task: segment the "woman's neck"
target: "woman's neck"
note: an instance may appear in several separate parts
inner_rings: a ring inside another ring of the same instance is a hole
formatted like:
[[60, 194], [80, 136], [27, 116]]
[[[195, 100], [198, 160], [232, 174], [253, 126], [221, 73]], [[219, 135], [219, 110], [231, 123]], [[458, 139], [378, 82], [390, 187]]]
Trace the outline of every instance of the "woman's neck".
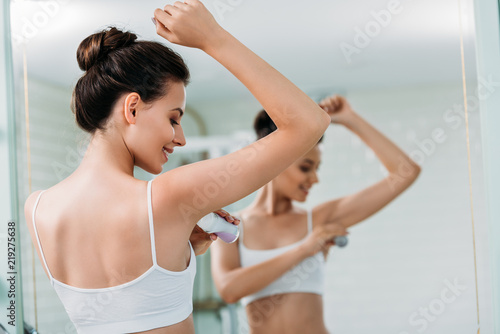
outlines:
[[279, 215], [291, 211], [293, 207], [292, 201], [278, 192], [273, 185], [273, 180], [260, 189], [255, 200], [251, 206], [260, 210], [258, 211], [263, 211], [270, 215]]
[[107, 134], [105, 135], [99, 132], [98, 132], [92, 136], [92, 138], [80, 165], [78, 169], [87, 170], [96, 170], [101, 173], [110, 171], [133, 176], [134, 166], [134, 158], [123, 139], [120, 135]]

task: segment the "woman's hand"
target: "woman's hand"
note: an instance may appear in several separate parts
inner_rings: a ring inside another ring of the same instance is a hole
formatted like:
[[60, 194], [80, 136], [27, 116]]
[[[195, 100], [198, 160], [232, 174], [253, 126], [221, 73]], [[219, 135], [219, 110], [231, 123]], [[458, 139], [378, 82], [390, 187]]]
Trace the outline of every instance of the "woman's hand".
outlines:
[[342, 224], [336, 223], [326, 223], [314, 227], [313, 231], [309, 235], [305, 241], [300, 245], [308, 255], [308, 256], [312, 256], [321, 251], [326, 252], [330, 247], [334, 245], [334, 238], [337, 236], [344, 236], [348, 234], [347, 230]]
[[331, 119], [331, 123], [335, 123], [342, 124], [346, 125], [354, 113], [351, 107], [345, 98], [341, 96], [337, 95], [333, 95], [322, 100], [318, 105], [327, 112]]
[[[217, 235], [210, 233], [212, 234], [207, 233], [196, 224], [190, 236], [190, 241], [194, 249], [195, 255], [200, 255], [205, 253], [211, 245], [213, 241], [217, 240]], [[213, 212], [224, 218], [227, 221], [237, 226], [240, 222], [240, 220], [232, 216], [227, 212], [221, 209]]]
[[200, 255], [205, 253], [208, 249], [212, 243], [218, 237], [214, 234], [208, 234], [196, 224], [190, 236], [190, 241], [196, 255]]
[[209, 46], [217, 43], [217, 39], [224, 31], [216, 21], [212, 15], [199, 0], [186, 0], [183, 2], [177, 1], [172, 5], [166, 5], [163, 10], [159, 9], [155, 9], [154, 16], [156, 23], [157, 34], [163, 37], [172, 43], [179, 44], [184, 46], [198, 48], [204, 50]]
[[240, 224], [240, 220], [239, 219], [234, 217], [227, 212], [227, 211], [221, 209], [213, 212], [225, 219], [226, 219], [226, 221], [231, 223], [235, 225], [239, 225]]

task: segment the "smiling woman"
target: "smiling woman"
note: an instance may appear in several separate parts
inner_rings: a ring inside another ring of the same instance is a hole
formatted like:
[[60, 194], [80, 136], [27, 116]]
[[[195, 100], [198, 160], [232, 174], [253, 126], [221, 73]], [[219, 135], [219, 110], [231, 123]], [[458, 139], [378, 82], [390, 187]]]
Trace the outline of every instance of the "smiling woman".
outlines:
[[[134, 156], [135, 165], [154, 174], [161, 173], [163, 164], [168, 161], [168, 154], [173, 152], [173, 146], [184, 146], [185, 141], [180, 122], [185, 106], [185, 87], [189, 79], [189, 72], [181, 57], [158, 42], [136, 41], [137, 35], [127, 32], [122, 32], [113, 27], [108, 30], [89, 36], [81, 44], [77, 53], [78, 64], [85, 73], [75, 86], [72, 109], [76, 116], [76, 123], [84, 130], [92, 134], [104, 130], [108, 133], [123, 126], [127, 122], [148, 130], [144, 132], [135, 131], [127, 145], [129, 152], [137, 152]], [[115, 105], [129, 105], [129, 110], [121, 117], [111, 117]], [[155, 150], [163, 153], [161, 161], [153, 161], [147, 158]], [[148, 111], [143, 118], [136, 118], [136, 111], [145, 107]], [[148, 147], [139, 147], [141, 143], [149, 143]], [[101, 145], [95, 141], [91, 141], [96, 147]], [[177, 131], [173, 130], [177, 124]]]
[[81, 43], [77, 53], [77, 58], [80, 69], [86, 73], [76, 84], [74, 93], [73, 108], [78, 125], [84, 130], [93, 133], [104, 128], [116, 100], [127, 92], [136, 91], [144, 103], [149, 104], [163, 96], [169, 83], [181, 83], [187, 85], [189, 78], [189, 73], [183, 60], [174, 52], [159, 43], [143, 41], [136, 42], [137, 36], [132, 33], [119, 31], [117, 28], [113, 27], [108, 30], [90, 36]]
[[[45, 271], [69, 317], [79, 333], [194, 333], [192, 297], [197, 255], [207, 250], [212, 236], [196, 229], [196, 223], [204, 216], [247, 195], [266, 183], [309, 149], [325, 130], [328, 117], [315, 103], [289, 81], [219, 26], [205, 6], [198, 0], [175, 3], [154, 11], [157, 34], [171, 42], [203, 50], [230, 70], [269, 111], [281, 132], [226, 156], [186, 166], [167, 172], [148, 182], [134, 178], [134, 166], [153, 174], [159, 174], [174, 148], [186, 145], [181, 123], [186, 103], [185, 88], [190, 74], [181, 57], [167, 47], [155, 42], [138, 41], [135, 34], [112, 27], [89, 36], [80, 43], [77, 52], [77, 62], [84, 73], [75, 86], [72, 106], [78, 125], [92, 136], [80, 165], [70, 176], [45, 190], [32, 193], [25, 202], [25, 216], [29, 232]], [[231, 187], [225, 186], [201, 205], [193, 201], [192, 197], [213, 183], [210, 174], [229, 164], [239, 165], [238, 172], [228, 176]], [[268, 159], [248, 159], [247, 151], [257, 151], [263, 157], [280, 156], [280, 163], [273, 163]], [[89, 312], [81, 308], [89, 303], [89, 299], [97, 300], [100, 309]], [[238, 223], [229, 215], [223, 211], [221, 215], [230, 223]], [[288, 100], [288, 104], [280, 105], [281, 100]], [[293, 149], [287, 145], [294, 142]]]

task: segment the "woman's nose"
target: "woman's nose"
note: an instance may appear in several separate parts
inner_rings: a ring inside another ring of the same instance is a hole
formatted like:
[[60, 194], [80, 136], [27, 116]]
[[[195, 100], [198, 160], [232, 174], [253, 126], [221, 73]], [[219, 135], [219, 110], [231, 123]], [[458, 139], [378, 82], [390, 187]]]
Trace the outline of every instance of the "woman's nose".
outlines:
[[178, 128], [176, 132], [175, 130], [175, 134], [173, 142], [178, 146], [184, 146], [186, 143], [186, 141], [182, 128], [179, 129]]
[[311, 178], [311, 182], [314, 183], [318, 183], [319, 181], [318, 175], [317, 172], [313, 172]]

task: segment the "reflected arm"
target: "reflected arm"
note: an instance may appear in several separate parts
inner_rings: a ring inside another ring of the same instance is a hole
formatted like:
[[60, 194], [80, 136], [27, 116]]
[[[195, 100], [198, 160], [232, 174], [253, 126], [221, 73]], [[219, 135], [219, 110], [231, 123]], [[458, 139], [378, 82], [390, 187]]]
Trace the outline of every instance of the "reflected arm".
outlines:
[[319, 222], [329, 222], [334, 221], [342, 224], [347, 228], [362, 221], [375, 213], [387, 205], [411, 185], [417, 178], [421, 170], [419, 166], [406, 154], [390, 140], [355, 112], [350, 110], [348, 114], [344, 115], [338, 123], [341, 123], [357, 135], [371, 148], [388, 171], [388, 176], [382, 180], [358, 192], [342, 198], [323, 203], [315, 208], [315, 213], [319, 218]]
[[305, 248], [298, 246], [278, 256], [258, 264], [247, 267], [241, 267], [238, 247], [238, 243], [226, 244], [219, 241], [213, 244], [211, 248], [211, 265], [213, 278], [217, 289], [223, 300], [229, 303], [235, 303], [244, 297], [260, 291], [298, 264], [310, 255]]

